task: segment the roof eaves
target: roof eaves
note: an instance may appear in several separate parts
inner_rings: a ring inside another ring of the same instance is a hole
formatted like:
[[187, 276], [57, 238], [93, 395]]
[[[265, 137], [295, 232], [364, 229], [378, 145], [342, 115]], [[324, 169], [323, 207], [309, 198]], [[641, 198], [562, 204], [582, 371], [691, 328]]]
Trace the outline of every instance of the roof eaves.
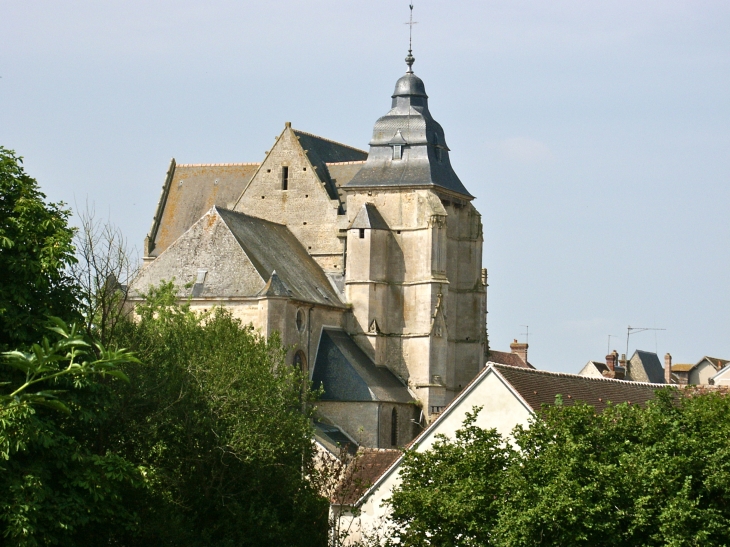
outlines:
[[297, 129], [292, 129], [296, 134], [300, 134], [304, 135], [337, 145], [346, 148], [350, 149], [359, 153], [365, 154], [367, 156], [368, 153], [365, 151], [349, 145], [336, 141], [329, 139], [307, 132]]
[[169, 165], [165, 181], [161, 190], [160, 196], [147, 241], [147, 248], [144, 250], [145, 256], [150, 256], [150, 254], [154, 249], [155, 242], [170, 190], [176, 167], [176, 163], [175, 158], [172, 158]]

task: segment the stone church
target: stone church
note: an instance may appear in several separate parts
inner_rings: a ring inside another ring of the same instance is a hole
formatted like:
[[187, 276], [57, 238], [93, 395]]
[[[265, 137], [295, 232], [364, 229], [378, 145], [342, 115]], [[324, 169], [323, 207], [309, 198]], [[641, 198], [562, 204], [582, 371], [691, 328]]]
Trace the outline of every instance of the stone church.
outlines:
[[307, 371], [315, 387], [323, 387], [316, 425], [322, 437], [334, 442], [348, 440], [364, 447], [386, 448], [405, 445], [473, 379], [486, 363], [486, 270], [482, 268], [482, 222], [469, 193], [452, 168], [443, 128], [431, 117], [424, 82], [412, 72], [413, 59], [409, 52], [406, 74], [396, 81], [390, 110], [375, 122], [368, 152], [295, 129], [288, 123], [260, 163], [179, 164], [172, 159], [144, 249], [144, 268], [132, 287], [133, 296], [164, 280], [175, 280], [180, 298], [199, 311], [222, 305], [266, 336], [277, 330], [288, 348], [288, 362]]

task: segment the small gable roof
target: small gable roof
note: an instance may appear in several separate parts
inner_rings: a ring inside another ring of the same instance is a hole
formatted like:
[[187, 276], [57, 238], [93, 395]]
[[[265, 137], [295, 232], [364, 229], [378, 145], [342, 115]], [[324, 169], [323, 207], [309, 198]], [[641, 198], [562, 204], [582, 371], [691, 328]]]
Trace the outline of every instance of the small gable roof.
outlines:
[[636, 350], [628, 363], [628, 376], [632, 381], [654, 383], [664, 383], [664, 369], [656, 353], [640, 350]]
[[270, 281], [263, 290], [273, 290], [275, 295], [280, 295], [282, 291], [281, 282], [292, 298], [331, 306], [342, 307], [342, 303], [332, 287], [323, 271], [307, 252], [299, 241], [286, 226], [241, 213], [217, 207], [216, 211], [228, 227], [262, 278]]
[[313, 388], [318, 389], [321, 385], [324, 389], [321, 401], [376, 401], [402, 403], [408, 403], [414, 400], [407, 388], [388, 368], [376, 366], [344, 330], [323, 328], [320, 338], [312, 378]]
[[708, 356], [704, 356], [697, 364], [699, 364], [706, 360], [711, 364], [718, 370], [719, 370], [729, 363], [730, 363], [730, 360], [722, 359]]
[[390, 230], [386, 222], [374, 204], [365, 202], [349, 227], [352, 229], [367, 229]]

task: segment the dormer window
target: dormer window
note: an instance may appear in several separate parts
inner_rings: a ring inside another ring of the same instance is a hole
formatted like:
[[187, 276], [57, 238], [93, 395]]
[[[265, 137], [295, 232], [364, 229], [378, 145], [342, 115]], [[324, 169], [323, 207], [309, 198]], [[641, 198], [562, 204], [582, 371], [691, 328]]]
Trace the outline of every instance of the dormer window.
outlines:
[[288, 190], [289, 174], [289, 170], [288, 166], [282, 166], [281, 173], [281, 189], [284, 190]]
[[392, 147], [393, 152], [392, 159], [395, 160], [402, 160], [403, 146], [407, 144], [399, 128], [390, 140], [388, 144]]

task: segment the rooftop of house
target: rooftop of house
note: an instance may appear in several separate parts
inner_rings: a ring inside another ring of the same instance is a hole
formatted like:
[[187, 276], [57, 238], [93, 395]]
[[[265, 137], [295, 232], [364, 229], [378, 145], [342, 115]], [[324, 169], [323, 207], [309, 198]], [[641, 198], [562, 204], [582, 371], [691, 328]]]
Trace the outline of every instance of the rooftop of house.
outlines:
[[656, 353], [640, 350], [636, 350], [628, 363], [627, 379], [639, 382], [658, 383], [664, 383], [664, 368]]
[[511, 352], [504, 352], [490, 349], [488, 356], [487, 361], [490, 362], [524, 368], [535, 369], [535, 368], [531, 363], [523, 361], [519, 355]]
[[339, 483], [331, 500], [331, 504], [349, 506], [356, 502], [393, 463], [402, 455], [402, 451], [395, 449], [360, 449], [349, 465], [344, 477]]
[[[424, 436], [434, 432], [455, 406], [460, 403], [487, 374], [496, 373], [505, 381], [533, 412], [537, 412], [545, 405], [554, 405], [559, 394], [563, 405], [569, 406], [582, 402], [592, 405], [599, 412], [603, 410], [610, 404], [618, 404], [622, 403], [643, 405], [654, 398], [657, 390], [666, 388], [666, 384], [652, 384], [605, 378], [588, 377], [565, 373], [538, 370], [493, 363], [488, 363], [486, 367], [478, 374], [442, 412], [434, 421], [406, 446], [406, 450], [418, 444]], [[398, 457], [373, 480], [371, 488], [396, 467], [402, 458]], [[367, 493], [366, 489], [352, 504], [359, 504]]]

